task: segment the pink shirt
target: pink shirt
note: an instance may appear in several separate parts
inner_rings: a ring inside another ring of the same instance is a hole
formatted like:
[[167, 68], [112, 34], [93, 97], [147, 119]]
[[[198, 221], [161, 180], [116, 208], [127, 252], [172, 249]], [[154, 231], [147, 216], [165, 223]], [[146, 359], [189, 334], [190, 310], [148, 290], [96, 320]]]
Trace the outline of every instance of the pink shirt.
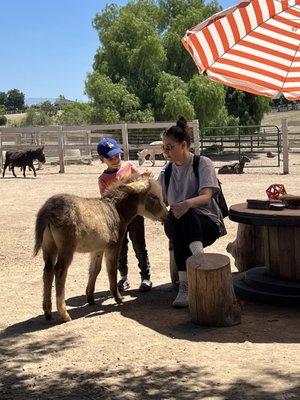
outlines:
[[131, 176], [139, 176], [141, 173], [139, 169], [131, 162], [127, 161], [122, 163], [120, 168], [117, 170], [106, 170], [99, 176], [98, 180], [99, 190], [101, 195], [104, 195], [108, 191], [110, 186], [118, 182], [118, 181], [127, 179]]

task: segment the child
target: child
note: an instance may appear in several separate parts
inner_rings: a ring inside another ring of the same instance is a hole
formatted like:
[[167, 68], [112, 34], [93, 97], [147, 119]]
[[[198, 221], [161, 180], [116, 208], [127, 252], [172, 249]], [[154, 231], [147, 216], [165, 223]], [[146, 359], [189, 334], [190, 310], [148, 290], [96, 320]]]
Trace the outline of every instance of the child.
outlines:
[[[128, 244], [127, 231], [130, 237], [135, 254], [138, 261], [138, 265], [140, 269], [141, 279], [139, 290], [144, 292], [152, 289], [152, 283], [150, 279], [150, 266], [148, 258], [148, 254], [146, 248], [145, 238], [144, 217], [137, 215], [127, 227], [120, 254], [118, 268], [121, 275], [121, 279], [118, 283], [118, 287], [120, 291], [124, 291], [130, 287], [130, 283], [128, 277]], [[98, 181], [100, 193], [103, 195], [109, 190], [110, 186], [120, 180], [126, 179], [133, 175], [149, 175], [148, 173], [142, 174], [136, 166], [130, 162], [122, 162], [121, 157], [122, 151], [120, 146], [116, 140], [112, 138], [103, 138], [98, 144], [97, 150], [100, 157], [101, 161], [107, 165], [107, 169], [99, 176]]]

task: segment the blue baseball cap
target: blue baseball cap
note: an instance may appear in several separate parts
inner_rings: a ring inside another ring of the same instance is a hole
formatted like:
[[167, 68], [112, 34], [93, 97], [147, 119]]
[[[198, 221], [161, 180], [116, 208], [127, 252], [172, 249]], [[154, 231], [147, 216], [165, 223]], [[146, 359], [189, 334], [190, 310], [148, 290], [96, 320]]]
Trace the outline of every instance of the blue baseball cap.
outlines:
[[111, 138], [107, 137], [109, 138], [104, 138], [100, 140], [97, 147], [97, 151], [99, 155], [104, 157], [105, 158], [111, 158], [118, 154], [122, 154], [123, 152], [119, 144], [115, 139]]

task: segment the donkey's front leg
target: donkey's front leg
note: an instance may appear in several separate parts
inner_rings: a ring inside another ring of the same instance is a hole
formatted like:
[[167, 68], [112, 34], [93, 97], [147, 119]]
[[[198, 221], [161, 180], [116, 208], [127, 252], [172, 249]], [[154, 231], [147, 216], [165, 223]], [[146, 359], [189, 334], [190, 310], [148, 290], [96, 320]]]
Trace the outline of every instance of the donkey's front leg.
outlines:
[[155, 165], [155, 154], [151, 154], [150, 158], [151, 164], [152, 162], [152, 167], [156, 166]]
[[97, 252], [91, 253], [90, 258], [89, 275], [89, 278], [88, 283], [86, 289], [87, 301], [90, 305], [95, 303], [94, 298], [95, 284], [97, 277], [101, 270], [102, 265], [103, 251], [101, 251]]
[[37, 174], [36, 173], [35, 166], [34, 168], [33, 161], [30, 166], [29, 164], [29, 168], [31, 168], [33, 172], [35, 177], [36, 177]]
[[14, 177], [17, 177], [14, 170], [14, 166], [12, 164], [11, 170], [13, 174]]
[[111, 246], [105, 250], [106, 264], [109, 280], [110, 285], [110, 289], [115, 299], [115, 300], [118, 304], [122, 304], [123, 302], [122, 297], [119, 292], [117, 285], [117, 272], [118, 260], [120, 249], [120, 245], [113, 245], [115, 246]]

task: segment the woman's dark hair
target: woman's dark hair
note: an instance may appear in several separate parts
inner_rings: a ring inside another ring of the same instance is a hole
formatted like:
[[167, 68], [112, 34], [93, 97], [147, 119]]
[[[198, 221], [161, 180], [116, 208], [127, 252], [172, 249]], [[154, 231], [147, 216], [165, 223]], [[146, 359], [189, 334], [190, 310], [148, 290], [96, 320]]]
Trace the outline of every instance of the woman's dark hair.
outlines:
[[187, 121], [184, 117], [180, 117], [177, 121], [176, 123], [177, 124], [172, 126], [166, 130], [161, 134], [162, 139], [165, 137], [169, 137], [173, 139], [175, 141], [179, 143], [181, 143], [184, 141], [186, 141], [188, 147], [190, 147], [191, 137], [190, 138], [189, 128], [187, 122]]

